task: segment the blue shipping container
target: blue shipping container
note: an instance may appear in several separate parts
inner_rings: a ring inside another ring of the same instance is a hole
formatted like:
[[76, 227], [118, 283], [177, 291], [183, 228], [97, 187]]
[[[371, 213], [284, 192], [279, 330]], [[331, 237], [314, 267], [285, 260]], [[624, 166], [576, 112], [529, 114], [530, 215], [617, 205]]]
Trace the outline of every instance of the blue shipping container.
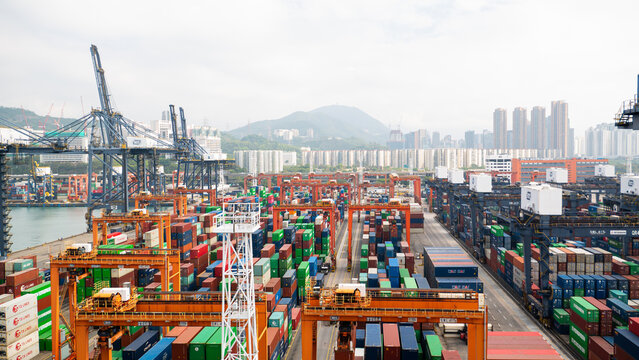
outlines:
[[139, 360], [168, 360], [172, 358], [172, 348], [171, 344], [176, 338], [168, 337], [162, 339], [140, 358]]
[[381, 328], [380, 324], [376, 323], [366, 323], [365, 344], [365, 359], [378, 360], [382, 360], [382, 345]]

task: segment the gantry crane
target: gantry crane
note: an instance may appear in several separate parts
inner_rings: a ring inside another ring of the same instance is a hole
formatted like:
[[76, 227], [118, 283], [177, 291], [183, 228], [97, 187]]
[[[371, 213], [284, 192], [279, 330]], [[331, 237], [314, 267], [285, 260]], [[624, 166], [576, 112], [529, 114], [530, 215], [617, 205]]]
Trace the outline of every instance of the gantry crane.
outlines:
[[[406, 239], [410, 247], [411, 242], [410, 231], [410, 206], [406, 205], [386, 203], [385, 204], [367, 205], [350, 205], [348, 209], [348, 239], [347, 237], [348, 245], [348, 261], [347, 270], [351, 272], [352, 266], [352, 234], [353, 214], [354, 212], [375, 210], [395, 210], [404, 212], [405, 217]], [[358, 214], [358, 219], [360, 218]]]
[[154, 201], [159, 202], [163, 201], [168, 202], [172, 202], [173, 206], [173, 214], [183, 216], [187, 213], [187, 199], [186, 195], [179, 194], [162, 194], [158, 195], [146, 194], [140, 194], [135, 197], [135, 209], [145, 208], [150, 202]]
[[357, 198], [358, 204], [362, 203], [362, 196], [364, 192], [365, 191], [370, 188], [382, 188], [387, 189], [389, 195], [390, 195], [390, 191], [391, 185], [389, 182], [379, 183], [372, 183], [367, 180], [360, 183], [357, 187]]
[[[100, 326], [98, 346], [101, 350], [99, 360], [111, 360], [111, 350], [109, 345], [123, 334], [122, 328], [133, 325], [142, 326], [159, 326], [163, 327], [172, 326], [222, 326], [222, 302], [223, 298], [221, 292], [154, 292], [140, 294], [141, 298], [136, 301], [135, 308], [129, 311], [108, 311], [96, 312], [81, 308], [75, 312], [76, 342], [76, 360], [88, 360], [89, 346], [89, 330], [93, 327]], [[259, 360], [268, 360], [267, 328], [268, 314], [265, 294], [259, 293], [255, 295], [255, 318], [258, 331], [255, 339], [247, 338], [247, 342], [253, 340], [257, 343]], [[240, 323], [232, 322], [233, 326]], [[229, 355], [228, 350], [225, 355]]]
[[72, 334], [61, 343], [59, 331], [52, 331], [52, 354], [54, 360], [60, 359], [60, 348], [63, 343], [70, 342], [71, 349], [74, 350], [78, 359], [87, 358], [89, 350], [79, 351], [80, 347], [88, 345], [88, 328], [79, 333], [75, 315], [78, 307], [76, 295], [77, 282], [89, 275], [81, 269], [102, 268], [114, 269], [121, 268], [139, 269], [144, 268], [150, 268], [159, 270], [161, 275], [161, 290], [169, 291], [169, 283], [173, 285], [173, 289], [180, 289], [180, 254], [178, 250], [155, 249], [151, 252], [147, 249], [110, 249], [106, 248], [101, 252], [94, 247], [89, 253], [66, 252], [55, 257], [50, 256], [51, 286], [51, 313], [52, 329], [60, 329], [61, 306], [60, 295], [60, 269], [70, 269], [68, 292], [70, 320], [67, 326]]
[[169, 213], [147, 213], [140, 211], [134, 212], [126, 214], [106, 214], [92, 220], [93, 224], [92, 228], [93, 234], [93, 247], [96, 248], [100, 245], [107, 245], [108, 225], [115, 223], [131, 223], [135, 224], [136, 242], [140, 235], [140, 228], [138, 225], [145, 222], [156, 222], [158, 226], [157, 230], [159, 234], [159, 248], [170, 248], [171, 230], [171, 221]]
[[317, 201], [319, 192], [318, 189], [322, 184], [319, 180], [300, 180], [294, 179], [290, 181], [284, 181], [280, 186], [279, 198], [280, 204], [284, 205], [288, 203], [286, 196], [286, 189], [294, 190], [296, 188], [309, 188], [311, 192], [312, 198], [313, 201]]
[[389, 197], [394, 197], [394, 191], [396, 182], [403, 181], [409, 181], [413, 183], [413, 196], [415, 202], [421, 205], [421, 177], [416, 175], [403, 175], [391, 174], [390, 177]]
[[335, 219], [336, 215], [336, 208], [334, 203], [329, 204], [319, 203], [319, 202], [315, 205], [281, 205], [273, 207], [273, 231], [280, 229], [280, 216], [282, 211], [293, 211], [297, 210], [304, 211], [314, 211], [329, 212], [330, 239], [331, 263], [331, 267], [332, 271], [335, 271], [336, 261], [335, 247], [336, 241], [335, 237], [336, 231], [336, 223]]
[[201, 194], [202, 196], [202, 201], [204, 201], [204, 195], [207, 195], [206, 201], [212, 205], [216, 205], [217, 201], [216, 200], [216, 195], [217, 193], [215, 189], [209, 188], [208, 189], [200, 188], [199, 189], [182, 187], [177, 187], [172, 190], [172, 194], [182, 194], [186, 195]]
[[335, 301], [327, 302], [326, 299], [332, 297], [338, 299], [337, 289], [324, 289], [317, 293], [311, 292], [302, 306], [301, 332], [302, 338], [302, 360], [315, 360], [317, 356], [317, 321], [381, 322], [390, 322], [431, 323], [450, 322], [467, 324], [468, 330], [468, 360], [474, 360], [485, 359], [487, 346], [487, 309], [484, 299], [484, 295], [469, 290], [435, 290], [373, 289], [368, 288], [364, 296], [367, 301]]

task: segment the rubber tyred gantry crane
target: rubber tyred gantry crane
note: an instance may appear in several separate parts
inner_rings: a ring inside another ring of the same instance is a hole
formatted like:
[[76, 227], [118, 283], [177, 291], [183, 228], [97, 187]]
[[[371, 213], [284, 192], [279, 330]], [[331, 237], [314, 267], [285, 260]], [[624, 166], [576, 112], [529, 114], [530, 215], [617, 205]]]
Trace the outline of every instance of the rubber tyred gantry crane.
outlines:
[[281, 205], [273, 207], [273, 231], [280, 229], [280, 213], [286, 211], [293, 211], [297, 210], [304, 211], [320, 211], [329, 213], [330, 242], [331, 260], [331, 267], [334, 272], [336, 262], [335, 253], [335, 245], [336, 241], [335, 236], [336, 221], [335, 220], [337, 212], [334, 202], [329, 205], [320, 204], [314, 205]]
[[140, 194], [135, 197], [135, 209], [145, 208], [151, 201], [169, 201], [173, 203], [173, 214], [183, 216], [187, 213], [187, 199], [186, 195], [181, 194], [177, 194], [163, 194], [159, 195], [145, 194]]
[[143, 213], [135, 214], [132, 213], [128, 214], [106, 214], [98, 218], [93, 218], [92, 222], [93, 240], [93, 248], [95, 249], [100, 245], [107, 245], [108, 225], [114, 223], [135, 223], [136, 241], [140, 236], [140, 229], [138, 224], [146, 222], [156, 222], [158, 225], [157, 231], [159, 232], [160, 248], [167, 248], [171, 246], [170, 242], [171, 236], [171, 221], [169, 213], [163, 213], [147, 214]]
[[337, 297], [336, 289], [324, 289], [317, 293], [311, 292], [302, 308], [301, 332], [302, 338], [302, 360], [315, 360], [317, 356], [317, 322], [324, 321], [375, 322], [383, 323], [387, 322], [436, 323], [443, 322], [466, 323], [468, 328], [468, 360], [474, 360], [485, 359], [487, 346], [487, 309], [485, 305], [484, 296], [473, 291], [463, 290], [441, 290], [367, 289], [363, 301], [355, 299], [356, 295], [351, 298]]
[[348, 209], [348, 239], [347, 237], [348, 245], [348, 261], [347, 270], [351, 272], [352, 266], [352, 233], [353, 213], [357, 211], [384, 210], [395, 210], [404, 212], [405, 216], [406, 230], [406, 239], [409, 246], [411, 242], [410, 233], [410, 206], [406, 205], [386, 203], [385, 204], [369, 205], [351, 205]]

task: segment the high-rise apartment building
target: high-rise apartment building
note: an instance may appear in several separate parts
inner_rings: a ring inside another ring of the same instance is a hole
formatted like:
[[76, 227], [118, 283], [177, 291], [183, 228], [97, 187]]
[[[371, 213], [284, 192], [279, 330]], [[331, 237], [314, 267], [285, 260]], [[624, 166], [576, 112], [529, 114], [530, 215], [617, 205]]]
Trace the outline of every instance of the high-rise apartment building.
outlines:
[[563, 101], [552, 101], [551, 106], [551, 112], [552, 136], [552, 143], [550, 144], [551, 148], [558, 149], [565, 156], [568, 152], [568, 135], [569, 131], [568, 108], [568, 104]]
[[513, 148], [519, 149], [527, 147], [526, 137], [528, 133], [527, 128], [528, 122], [527, 109], [522, 107], [518, 107], [513, 110]]
[[493, 147], [497, 149], [503, 149], [507, 148], [507, 117], [506, 110], [502, 108], [498, 108], [494, 110], [493, 117]]
[[431, 144], [432, 148], [437, 148], [441, 146], [440, 139], [440, 133], [435, 131], [432, 133], [432, 137]]
[[545, 130], [546, 112], [545, 108], [541, 106], [534, 106], [531, 112], [531, 126], [530, 130], [531, 136], [531, 141], [530, 148], [541, 150], [547, 145], [546, 142]]
[[477, 144], [475, 142], [475, 132], [471, 130], [465, 132], [465, 147], [468, 148], [476, 148], [477, 146]]

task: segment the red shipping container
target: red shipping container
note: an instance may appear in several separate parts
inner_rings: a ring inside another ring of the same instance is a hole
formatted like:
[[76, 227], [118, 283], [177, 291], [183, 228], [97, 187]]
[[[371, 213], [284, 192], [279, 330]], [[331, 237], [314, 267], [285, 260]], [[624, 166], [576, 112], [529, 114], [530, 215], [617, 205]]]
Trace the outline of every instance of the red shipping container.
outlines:
[[214, 272], [214, 276], [218, 277], [222, 277], [223, 275], [223, 264], [221, 263], [216, 266], [215, 265]]
[[22, 284], [18, 284], [18, 285], [12, 287], [8, 286], [6, 289], [6, 293], [14, 294], [14, 298], [22, 295], [22, 291], [26, 290], [42, 283], [42, 278], [38, 277], [38, 278], [31, 280], [28, 281]]
[[293, 329], [294, 330], [298, 328], [301, 318], [301, 309], [298, 307], [294, 307], [291, 312], [292, 327]]
[[288, 309], [286, 305], [277, 305], [274, 310], [274, 312], [277, 312], [288, 313]]
[[269, 280], [265, 286], [266, 293], [267, 292], [277, 293], [280, 289], [281, 285], [280, 284], [280, 278], [273, 278]]
[[457, 351], [451, 350], [442, 350], [442, 360], [461, 360], [461, 357]]
[[612, 310], [600, 301], [592, 297], [584, 297], [584, 299], [594, 306], [599, 310], [600, 318], [600, 322], [607, 323], [612, 323]]
[[384, 323], [383, 326], [383, 358], [390, 359], [401, 359], [401, 346], [399, 336], [398, 328], [396, 323]]
[[171, 344], [172, 359], [177, 360], [188, 360], [189, 352], [189, 346], [192, 339], [196, 337], [198, 333], [202, 330], [202, 327], [189, 327], [181, 333]]
[[38, 303], [37, 305], [38, 311], [41, 311], [51, 306], [51, 295], [38, 299]]
[[170, 330], [166, 335], [166, 337], [172, 337], [176, 338], [184, 332], [187, 328], [188, 327], [184, 327], [178, 326]]
[[280, 329], [278, 328], [273, 328], [271, 327], [267, 329], [267, 338], [269, 357], [269, 359], [281, 338]]
[[289, 258], [292, 254], [293, 249], [291, 244], [285, 244], [284, 246], [283, 244], [279, 251], [279, 259], [284, 260]]
[[153, 282], [145, 287], [144, 290], [147, 292], [152, 292], [157, 291], [155, 290], [161, 286], [161, 283], [157, 282]]
[[15, 287], [16, 285], [25, 283], [38, 277], [39, 271], [37, 268], [33, 268], [21, 271], [7, 276], [6, 279], [6, 283], [8, 287]]
[[[182, 277], [184, 277], [188, 276], [194, 272], [194, 265], [190, 263], [185, 263], [180, 265], [180, 273]], [[157, 281], [155, 278], [154, 279], [154, 281]], [[154, 274], [157, 275], [159, 274]]]
[[275, 254], [275, 245], [273, 244], [265, 244], [262, 249], [260, 255], [261, 253], [261, 257], [265, 258], [269, 258], [273, 255]]
[[639, 336], [639, 317], [632, 317], [634, 318], [629, 318], [629, 330], [634, 334], [638, 336]]
[[588, 343], [588, 348], [589, 352], [593, 353], [598, 359], [607, 360], [612, 360], [614, 357], [614, 347], [601, 337], [599, 336], [590, 336]]
[[275, 295], [273, 294], [266, 294], [267, 310], [267, 311], [272, 312], [275, 305]]
[[191, 251], [190, 257], [191, 259], [198, 258], [202, 257], [208, 253], [208, 245], [206, 244], [201, 244], [192, 248]]
[[294, 279], [291, 285], [291, 287], [282, 287], [282, 297], [292, 297], [293, 293], [297, 290], [297, 279]]

